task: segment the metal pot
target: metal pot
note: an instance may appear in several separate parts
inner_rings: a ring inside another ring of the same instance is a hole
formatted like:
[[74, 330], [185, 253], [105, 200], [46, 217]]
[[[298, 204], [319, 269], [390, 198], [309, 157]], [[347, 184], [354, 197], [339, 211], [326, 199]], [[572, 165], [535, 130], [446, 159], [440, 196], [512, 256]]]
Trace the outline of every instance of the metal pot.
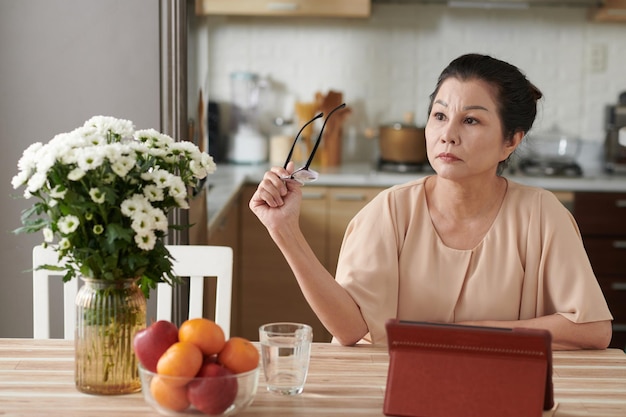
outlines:
[[566, 134], [558, 126], [554, 126], [546, 131], [529, 134], [529, 142], [526, 150], [529, 157], [539, 161], [561, 163], [570, 163], [575, 162], [579, 154], [581, 146], [581, 142], [580, 138]]
[[406, 113], [404, 122], [396, 122], [378, 127], [378, 133], [380, 152], [380, 157], [383, 161], [402, 163], [421, 164], [427, 162], [425, 135], [425, 128], [417, 126], [412, 123], [413, 115], [410, 113]]

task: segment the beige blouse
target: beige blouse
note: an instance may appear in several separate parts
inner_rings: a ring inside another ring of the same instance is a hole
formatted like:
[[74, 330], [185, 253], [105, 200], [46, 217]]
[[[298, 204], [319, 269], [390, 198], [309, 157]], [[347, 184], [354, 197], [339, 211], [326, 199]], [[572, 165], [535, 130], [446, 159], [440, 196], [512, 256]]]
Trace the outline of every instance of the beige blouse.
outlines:
[[438, 236], [429, 216], [423, 179], [392, 187], [382, 192], [357, 214], [348, 226], [341, 250], [335, 279], [348, 291], [359, 306], [370, 331], [368, 339], [374, 343], [386, 344], [385, 321], [390, 318], [451, 323], [472, 320], [521, 320], [557, 313], [576, 323], [606, 320], [612, 317], [588, 260], [577, 225], [573, 217], [551, 192], [509, 181], [505, 197], [496, 219], [484, 238], [473, 250], [460, 250], [447, 247]]

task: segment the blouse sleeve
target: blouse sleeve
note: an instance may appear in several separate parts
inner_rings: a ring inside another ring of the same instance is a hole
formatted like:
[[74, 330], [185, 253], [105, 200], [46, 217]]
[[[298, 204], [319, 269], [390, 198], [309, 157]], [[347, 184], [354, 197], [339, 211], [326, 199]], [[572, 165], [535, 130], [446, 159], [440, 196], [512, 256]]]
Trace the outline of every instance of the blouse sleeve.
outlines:
[[537, 297], [537, 316], [557, 313], [576, 323], [592, 322], [613, 319], [601, 289], [595, 276], [586, 253], [578, 227], [572, 214], [548, 191], [541, 193], [541, 220], [537, 223], [538, 227], [533, 232], [540, 234], [541, 238], [528, 240], [542, 243], [539, 252], [529, 251], [540, 254], [531, 264], [535, 263], [540, 280]]
[[394, 204], [388, 191], [383, 191], [359, 212], [348, 225], [340, 252], [336, 275], [336, 281], [345, 288], [358, 305], [369, 330], [368, 340], [375, 343], [383, 343], [386, 333], [384, 326], [386, 319], [396, 317], [398, 300], [398, 238], [394, 224]]

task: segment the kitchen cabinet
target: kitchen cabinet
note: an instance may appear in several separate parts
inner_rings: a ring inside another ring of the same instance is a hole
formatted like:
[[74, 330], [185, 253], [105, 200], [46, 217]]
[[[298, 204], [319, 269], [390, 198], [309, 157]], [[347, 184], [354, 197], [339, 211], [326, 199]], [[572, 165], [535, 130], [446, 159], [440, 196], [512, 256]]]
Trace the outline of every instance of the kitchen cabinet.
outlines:
[[[330, 341], [330, 335], [319, 321], [302, 294], [298, 284], [289, 266], [264, 227], [246, 205], [256, 189], [256, 184], [243, 187], [240, 197], [240, 252], [237, 259], [240, 263], [237, 293], [238, 322], [234, 324], [236, 334], [252, 340], [258, 340], [258, 327], [262, 324], [281, 321], [290, 321], [306, 323], [312, 326], [315, 341]], [[326, 206], [326, 187], [308, 187], [304, 190], [301, 214], [301, 226], [304, 234], [322, 263], [326, 261], [325, 254]]]
[[610, 346], [622, 349], [626, 348], [626, 220], [626, 193], [577, 192], [575, 196], [574, 205], [574, 215], [578, 223], [590, 261], [614, 317], [613, 328], [613, 337]]
[[[202, 244], [231, 247], [233, 250], [233, 257], [234, 261], [233, 268], [232, 296], [231, 305], [231, 336], [239, 336], [237, 323], [241, 320], [239, 313], [239, 299], [238, 295], [240, 291], [239, 270], [240, 266], [238, 262], [240, 258], [239, 241], [240, 228], [239, 223], [239, 199], [235, 198], [234, 200], [230, 201], [221, 213], [214, 221], [210, 229], [207, 228], [206, 238]], [[214, 280], [206, 280], [204, 290], [204, 301], [203, 316], [214, 320], [214, 302], [216, 295], [216, 284]], [[206, 196], [202, 200], [206, 207]]]
[[194, 245], [205, 244], [208, 237], [208, 229], [207, 225], [208, 219], [208, 213], [206, 197], [206, 188], [204, 188], [196, 195], [190, 199], [188, 212], [189, 218], [189, 224], [193, 226], [189, 230], [189, 244]]
[[590, 15], [591, 20], [597, 22], [626, 22], [626, 0], [606, 0], [591, 10]]
[[228, 0], [195, 0], [196, 15], [222, 15], [245, 16], [268, 16], [291, 17], [333, 17], [356, 18], [368, 18], [371, 13], [371, 0], [240, 0], [236, 1]]

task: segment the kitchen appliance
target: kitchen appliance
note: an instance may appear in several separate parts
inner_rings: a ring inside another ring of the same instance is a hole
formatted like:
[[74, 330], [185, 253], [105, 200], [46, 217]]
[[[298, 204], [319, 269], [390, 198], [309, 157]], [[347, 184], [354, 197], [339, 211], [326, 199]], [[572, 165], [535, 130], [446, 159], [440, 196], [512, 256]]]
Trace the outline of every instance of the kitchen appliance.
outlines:
[[226, 162], [227, 158], [227, 143], [221, 131], [221, 115], [219, 102], [209, 101], [207, 108], [207, 121], [208, 143], [208, 151], [216, 163]]
[[425, 128], [416, 126], [413, 122], [414, 114], [410, 112], [404, 113], [403, 122], [395, 122], [383, 125], [377, 129], [366, 132], [366, 136], [373, 137], [378, 136], [380, 154], [377, 166], [377, 170], [391, 172], [420, 172], [430, 167], [427, 160], [425, 134]]
[[605, 117], [606, 136], [605, 139], [605, 169], [609, 172], [626, 172], [626, 92], [622, 92], [619, 96], [618, 104], [607, 106]]
[[267, 162], [268, 152], [268, 139], [260, 132], [259, 121], [259, 101], [261, 90], [264, 86], [257, 74], [249, 72], [233, 72], [230, 77], [231, 95], [231, 137], [228, 152], [228, 158], [230, 162], [248, 164]]
[[583, 176], [583, 171], [577, 160], [581, 145], [580, 139], [561, 131], [557, 126], [553, 126], [550, 130], [529, 135], [526, 139], [526, 145], [520, 149], [522, 155], [517, 166], [525, 175], [534, 176], [555, 176], [578, 177]]

